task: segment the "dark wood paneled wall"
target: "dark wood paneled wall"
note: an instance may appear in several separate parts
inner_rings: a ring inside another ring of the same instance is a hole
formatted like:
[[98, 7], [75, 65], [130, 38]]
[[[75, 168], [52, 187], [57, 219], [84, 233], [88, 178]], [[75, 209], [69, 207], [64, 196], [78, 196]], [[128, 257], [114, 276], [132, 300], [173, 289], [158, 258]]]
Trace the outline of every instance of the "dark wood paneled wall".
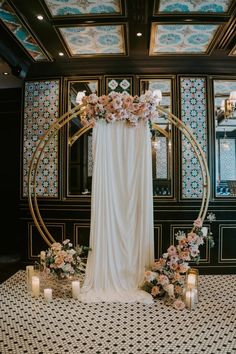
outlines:
[[0, 254], [8, 254], [20, 253], [20, 242], [21, 244], [19, 229], [19, 198], [20, 176], [20, 136], [21, 116], [22, 88], [15, 88], [11, 89], [0, 89], [0, 112], [1, 136], [0, 140], [1, 162], [0, 194], [1, 196], [1, 229]]
[[[236, 202], [235, 198], [226, 199], [213, 199], [213, 190], [208, 212], [213, 212], [216, 216], [216, 221], [211, 224], [207, 221], [203, 224], [210, 227], [214, 237], [215, 243], [215, 247], [211, 250], [208, 245], [203, 246], [201, 252], [201, 260], [198, 266], [202, 273], [236, 273]], [[64, 191], [58, 199], [46, 199], [40, 198], [39, 203], [41, 213], [48, 228], [56, 240], [61, 241], [67, 237], [75, 244], [89, 244], [90, 212], [90, 205], [91, 201], [89, 196], [83, 196], [70, 198], [63, 195]], [[157, 258], [167, 249], [169, 245], [175, 242], [175, 233], [180, 229], [186, 231], [191, 229], [193, 221], [197, 216], [200, 205], [200, 201], [196, 200], [182, 200], [179, 198], [180, 182], [180, 159], [176, 150], [175, 169], [175, 197], [171, 199], [167, 199], [154, 197], [154, 214], [155, 254]], [[37, 229], [34, 224], [28, 208], [27, 199], [22, 198], [20, 204], [20, 231], [18, 235], [21, 241], [21, 246], [22, 259], [32, 261], [36, 259], [41, 250], [47, 248], [47, 246], [40, 236]], [[209, 152], [210, 172], [212, 173], [214, 169], [212, 144], [214, 144], [213, 136], [212, 132], [209, 132]], [[213, 101], [209, 90], [209, 115], [208, 119], [212, 122], [208, 125], [212, 130], [213, 108]], [[65, 157], [65, 149], [63, 149], [60, 157], [63, 161]], [[65, 171], [60, 171], [60, 178], [65, 179]], [[206, 75], [207, 80], [211, 78]], [[211, 177], [213, 185], [213, 174]], [[61, 166], [66, 166], [62, 162]], [[137, 91], [137, 82], [135, 85]]]

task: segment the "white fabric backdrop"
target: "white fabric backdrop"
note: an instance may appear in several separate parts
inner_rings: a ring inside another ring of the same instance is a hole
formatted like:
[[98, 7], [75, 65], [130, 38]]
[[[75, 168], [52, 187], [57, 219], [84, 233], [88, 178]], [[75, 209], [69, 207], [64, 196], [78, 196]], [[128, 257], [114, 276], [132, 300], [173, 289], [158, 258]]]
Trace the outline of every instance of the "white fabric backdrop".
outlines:
[[94, 302], [105, 301], [132, 302], [136, 301], [148, 303], [152, 303], [152, 296], [138, 288], [143, 281], [145, 268], [149, 268], [154, 259], [152, 171], [151, 148], [151, 140], [150, 131], [147, 123], [142, 122], [133, 128], [123, 121], [118, 121], [108, 124], [103, 121], [98, 121], [93, 129], [93, 147], [94, 161], [92, 191], [90, 245], [92, 249], [89, 253], [84, 284], [82, 291], [81, 300], [85, 302]]

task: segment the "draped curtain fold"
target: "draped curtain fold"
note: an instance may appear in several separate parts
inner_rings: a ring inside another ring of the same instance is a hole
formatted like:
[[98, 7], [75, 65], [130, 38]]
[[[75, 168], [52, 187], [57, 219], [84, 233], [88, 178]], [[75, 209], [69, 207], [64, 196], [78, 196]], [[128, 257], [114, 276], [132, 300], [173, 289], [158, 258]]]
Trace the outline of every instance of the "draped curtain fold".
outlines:
[[82, 290], [81, 300], [85, 302], [113, 301], [124, 302], [132, 302], [136, 301], [148, 303], [153, 301], [151, 295], [139, 289], [144, 277], [145, 268], [149, 268], [154, 258], [152, 172], [151, 149], [151, 140], [150, 131], [147, 123], [142, 121], [135, 127], [129, 125], [123, 121], [117, 121], [108, 124], [102, 120], [97, 122], [93, 130], [93, 152], [94, 162], [92, 187], [90, 245], [92, 249], [89, 253], [84, 284]]

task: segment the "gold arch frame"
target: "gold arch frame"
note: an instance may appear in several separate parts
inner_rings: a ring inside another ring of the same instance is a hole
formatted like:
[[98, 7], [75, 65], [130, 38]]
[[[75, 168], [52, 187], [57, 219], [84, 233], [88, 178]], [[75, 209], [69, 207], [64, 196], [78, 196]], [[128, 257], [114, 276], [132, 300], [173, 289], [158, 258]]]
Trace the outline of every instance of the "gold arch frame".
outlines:
[[[83, 113], [85, 106], [83, 105], [78, 105], [71, 110], [60, 117], [57, 122], [52, 125], [39, 142], [33, 155], [28, 173], [28, 197], [29, 207], [34, 223], [45, 242], [50, 246], [55, 240], [47, 228], [41, 215], [38, 205], [36, 191], [36, 179], [39, 162], [46, 147], [61, 128], [79, 114]], [[201, 206], [197, 218], [201, 218], [202, 222], [205, 218], [208, 208], [210, 193], [210, 180], [207, 162], [202, 149], [200, 145], [195, 138], [193, 134], [183, 122], [177, 117], [160, 106], [157, 106], [156, 109], [167, 116], [168, 121], [175, 125], [184, 135], [190, 143], [198, 159], [201, 169], [203, 180], [203, 193]], [[79, 137], [92, 128], [91, 124], [82, 128], [71, 137], [68, 144], [72, 145]], [[153, 124], [154, 130], [159, 130], [158, 124]]]

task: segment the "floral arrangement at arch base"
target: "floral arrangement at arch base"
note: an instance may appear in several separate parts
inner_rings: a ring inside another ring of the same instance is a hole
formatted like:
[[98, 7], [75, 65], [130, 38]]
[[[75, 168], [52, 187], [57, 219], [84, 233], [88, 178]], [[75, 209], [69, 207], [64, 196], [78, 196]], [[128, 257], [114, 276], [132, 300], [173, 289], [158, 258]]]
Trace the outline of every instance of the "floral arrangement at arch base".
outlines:
[[67, 279], [68, 277], [79, 276], [85, 272], [87, 251], [91, 249], [86, 246], [79, 246], [79, 245], [74, 248], [72, 244], [68, 238], [61, 243], [56, 242], [51, 244], [50, 248], [45, 251], [41, 251], [40, 256], [40, 262], [43, 267], [46, 274], [50, 274], [54, 276], [59, 279]]
[[[214, 247], [214, 242], [211, 231], [210, 233], [207, 227], [202, 227], [202, 220], [199, 218], [194, 221], [192, 230], [187, 235], [184, 231], [179, 231], [175, 234], [178, 244], [170, 246], [160, 259], [156, 260], [153, 264], [151, 269], [145, 272], [145, 280], [142, 289], [150, 293], [155, 298], [167, 296], [167, 304], [171, 304], [174, 308], [179, 309], [185, 308], [185, 304], [183, 300], [183, 291], [185, 284], [185, 275], [189, 268], [190, 268], [188, 262], [191, 261], [198, 263], [200, 259], [200, 255], [199, 246], [203, 245], [207, 240], [209, 243], [209, 247]], [[210, 222], [215, 221], [215, 214], [210, 213], [207, 218]]]

